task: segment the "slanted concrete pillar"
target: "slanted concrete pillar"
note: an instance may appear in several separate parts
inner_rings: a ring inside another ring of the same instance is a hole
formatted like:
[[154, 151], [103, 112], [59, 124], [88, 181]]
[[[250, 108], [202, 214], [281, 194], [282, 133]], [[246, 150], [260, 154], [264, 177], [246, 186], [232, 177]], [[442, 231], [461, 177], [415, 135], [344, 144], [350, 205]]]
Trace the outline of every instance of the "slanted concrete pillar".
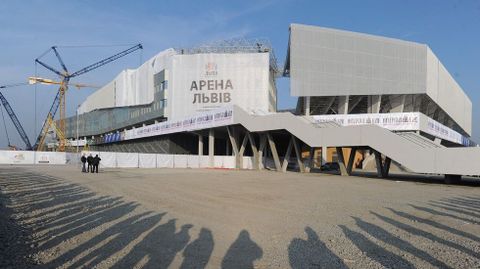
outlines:
[[301, 149], [299, 144], [295, 137], [292, 134], [292, 140], [296, 156], [296, 157], [300, 172], [303, 173], [305, 172], [305, 167], [302, 158], [301, 153]]
[[274, 159], [275, 167], [277, 171], [281, 171], [281, 166], [280, 161], [276, 147], [275, 143], [270, 133], [267, 132], [266, 134], [273, 159]]
[[306, 96], [305, 98], [304, 96], [304, 103], [305, 111], [305, 115], [309, 116], [310, 114], [310, 96]]
[[348, 175], [352, 175], [351, 174], [353, 170], [353, 167], [356, 153], [357, 149], [356, 147], [352, 147], [351, 150], [349, 158], [347, 165], [347, 171]]
[[328, 148], [324, 146], [321, 149], [321, 164], [319, 165], [323, 165], [326, 164], [327, 160]]
[[260, 143], [258, 152], [259, 160], [259, 170], [265, 169], [264, 168], [264, 154], [266, 146], [266, 135], [262, 133], [260, 133]]
[[198, 134], [198, 155], [201, 156], [203, 155], [203, 136], [200, 134]]
[[339, 96], [338, 109], [338, 114], [348, 114], [349, 98], [349, 96]]
[[254, 161], [253, 165], [253, 169], [260, 170], [260, 160], [259, 151], [256, 144], [252, 134], [249, 131], [247, 134], [249, 142], [250, 142], [252, 152], [253, 152]]
[[373, 96], [368, 96], [368, 113], [380, 113], [381, 101], [382, 98], [381, 95], [371, 95]]
[[348, 176], [347, 168], [345, 162], [345, 160], [342, 148], [341, 147], [337, 147], [336, 149], [338, 161], [339, 166], [341, 175], [344, 176]]
[[209, 147], [208, 153], [209, 155], [209, 159], [210, 167], [214, 167], [214, 144], [215, 142], [214, 131], [213, 129], [209, 129], [209, 143], [208, 147]]

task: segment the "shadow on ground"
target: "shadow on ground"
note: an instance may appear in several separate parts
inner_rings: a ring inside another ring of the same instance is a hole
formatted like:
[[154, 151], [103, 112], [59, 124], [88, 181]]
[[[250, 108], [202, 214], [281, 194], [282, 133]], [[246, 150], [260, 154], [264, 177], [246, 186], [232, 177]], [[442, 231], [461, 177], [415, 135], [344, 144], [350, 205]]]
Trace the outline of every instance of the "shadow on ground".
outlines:
[[[14, 216], [15, 221], [25, 229], [36, 234], [25, 243], [36, 246], [34, 258], [40, 268], [168, 268], [177, 256], [181, 258], [180, 268], [206, 268], [211, 258], [215, 245], [215, 235], [206, 227], [197, 227], [198, 233], [192, 233], [193, 224], [178, 225], [176, 219], [167, 218], [167, 212], [152, 212], [139, 210], [139, 204], [125, 201], [120, 197], [100, 196], [79, 185], [69, 183], [62, 179], [33, 173], [15, 167], [15, 169], [0, 169], [0, 187]], [[430, 267], [447, 268], [471, 268], [480, 266], [480, 236], [474, 232], [480, 223], [480, 197], [464, 196], [433, 201], [423, 204], [409, 204], [403, 209], [386, 208], [380, 212], [371, 212], [359, 217], [354, 216], [343, 225], [337, 225], [338, 237], [331, 241], [325, 240], [321, 231], [308, 226], [304, 228], [304, 236], [292, 239], [287, 246], [275, 246], [281, 249], [287, 249], [288, 260], [291, 268], [364, 268], [377, 267], [400, 268]], [[247, 230], [242, 230], [226, 251], [221, 263], [221, 268], [253, 268], [257, 262], [268, 265], [270, 261], [262, 261], [264, 250], [254, 240]]]

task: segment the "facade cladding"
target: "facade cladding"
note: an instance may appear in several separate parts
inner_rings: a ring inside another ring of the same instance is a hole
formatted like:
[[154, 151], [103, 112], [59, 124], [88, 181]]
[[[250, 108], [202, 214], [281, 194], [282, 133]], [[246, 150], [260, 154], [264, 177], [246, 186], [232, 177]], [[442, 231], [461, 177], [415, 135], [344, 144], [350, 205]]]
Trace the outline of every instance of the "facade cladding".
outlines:
[[173, 120], [229, 105], [237, 105], [248, 111], [266, 113], [276, 111], [276, 88], [275, 84], [276, 62], [270, 45], [266, 41], [260, 40], [221, 44], [188, 49], [168, 49], [161, 52], [134, 70], [124, 70], [112, 81], [91, 95], [80, 106], [78, 110], [78, 117], [71, 117], [66, 120], [66, 137], [76, 138], [78, 125], [78, 137], [88, 137], [118, 132], [158, 121]]
[[284, 73], [290, 76], [291, 84], [291, 95], [300, 97], [298, 108], [305, 112], [306, 98], [310, 97], [308, 101], [311, 114], [328, 114], [410, 112], [421, 112], [447, 126], [467, 136], [471, 136], [472, 104], [467, 96], [427, 45], [383, 37], [306, 25], [292, 24], [290, 28], [289, 49]]

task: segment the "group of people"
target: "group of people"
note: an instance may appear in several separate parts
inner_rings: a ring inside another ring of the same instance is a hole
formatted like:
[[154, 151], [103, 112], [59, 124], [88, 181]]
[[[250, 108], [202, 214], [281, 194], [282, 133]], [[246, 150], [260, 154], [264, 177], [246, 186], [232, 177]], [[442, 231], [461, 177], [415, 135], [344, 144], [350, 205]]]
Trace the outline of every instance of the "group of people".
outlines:
[[[98, 155], [98, 153], [94, 158], [90, 153], [88, 157], [87, 156], [86, 158], [84, 153], [81, 158], [82, 166], [82, 172], [87, 173], [91, 172], [92, 173], [98, 173], [98, 167], [100, 163], [101, 159]], [[88, 167], [85, 166], [86, 162], [88, 165]]]

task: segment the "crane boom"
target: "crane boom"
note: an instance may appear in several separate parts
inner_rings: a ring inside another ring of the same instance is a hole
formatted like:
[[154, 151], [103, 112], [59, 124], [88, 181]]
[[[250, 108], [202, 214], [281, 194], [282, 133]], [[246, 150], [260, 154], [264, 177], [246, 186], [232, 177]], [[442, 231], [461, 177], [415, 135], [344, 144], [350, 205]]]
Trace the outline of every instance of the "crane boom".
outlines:
[[[27, 135], [12, 108], [5, 97], [4, 97], [2, 93], [0, 91], [0, 100], [5, 109], [10, 117], [21, 138], [25, 144], [27, 150], [31, 150], [33, 148], [32, 147]], [[9, 86], [0, 86], [0, 88], [6, 88]]]
[[[55, 54], [62, 67], [64, 73], [61, 72], [41, 61], [38, 58], [34, 61], [63, 78], [62, 79], [59, 90], [53, 102], [46, 120], [37, 138], [34, 148], [37, 151], [39, 147], [43, 147], [43, 142], [48, 131], [50, 124], [48, 124], [48, 117], [54, 117], [59, 107], [60, 107], [60, 119], [59, 130], [65, 135], [65, 94], [68, 88], [69, 80], [74, 77], [84, 74], [100, 67], [114, 61], [144, 47], [140, 44], [134, 46], [102, 60], [81, 69], [73, 73], [69, 74], [66, 67], [55, 46], [51, 48]], [[63, 150], [65, 145], [65, 140], [63, 137], [60, 141], [60, 150]]]
[[139, 49], [143, 49], [143, 47], [141, 44], [137, 44], [137, 45], [118, 53], [110, 57], [104, 59], [88, 66], [73, 73], [68, 76], [71, 77], [75, 77], [91, 71], [104, 65], [116, 60], [133, 52]]

